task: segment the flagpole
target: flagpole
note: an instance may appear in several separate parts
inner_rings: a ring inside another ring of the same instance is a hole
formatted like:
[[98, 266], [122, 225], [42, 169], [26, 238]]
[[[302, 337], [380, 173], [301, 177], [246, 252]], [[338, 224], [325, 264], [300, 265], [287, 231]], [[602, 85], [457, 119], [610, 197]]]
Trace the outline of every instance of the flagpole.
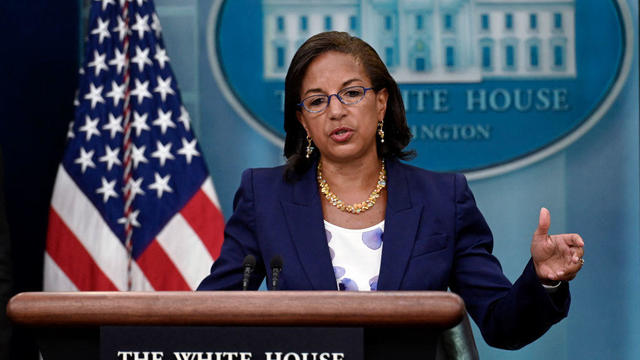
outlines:
[[131, 184], [130, 186], [132, 161], [131, 156], [131, 148], [132, 144], [130, 136], [131, 134], [131, 128], [130, 119], [131, 115], [130, 98], [130, 61], [129, 46], [130, 38], [129, 13], [129, 1], [124, 1], [122, 7], [122, 15], [125, 26], [125, 33], [123, 41], [123, 52], [125, 56], [123, 79], [125, 86], [125, 93], [123, 101], [124, 133], [123, 143], [124, 153], [124, 169], [123, 173], [124, 195], [124, 216], [126, 220], [125, 225], [125, 245], [128, 257], [127, 266], [127, 291], [132, 291], [132, 264], [133, 260], [132, 251], [133, 248], [132, 239], [133, 228], [130, 220], [132, 202], [134, 197], [131, 196]]

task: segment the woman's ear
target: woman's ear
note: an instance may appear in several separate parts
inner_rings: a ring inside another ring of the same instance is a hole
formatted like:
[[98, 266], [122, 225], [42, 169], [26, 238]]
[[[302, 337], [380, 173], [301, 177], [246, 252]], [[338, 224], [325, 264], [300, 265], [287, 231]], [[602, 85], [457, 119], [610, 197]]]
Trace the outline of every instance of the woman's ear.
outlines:
[[389, 96], [386, 88], [383, 88], [376, 93], [376, 104], [377, 108], [378, 122], [379, 122], [383, 121], [384, 117], [385, 117], [388, 99]]

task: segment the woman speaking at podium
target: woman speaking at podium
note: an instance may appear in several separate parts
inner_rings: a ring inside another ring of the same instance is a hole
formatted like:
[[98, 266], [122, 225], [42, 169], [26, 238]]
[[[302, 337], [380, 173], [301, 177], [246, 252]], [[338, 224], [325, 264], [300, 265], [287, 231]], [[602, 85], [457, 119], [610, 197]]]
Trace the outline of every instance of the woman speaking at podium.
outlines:
[[248, 254], [255, 257], [256, 265], [247, 285], [256, 290], [266, 275], [271, 282], [270, 260], [277, 259], [283, 270], [279, 275], [278, 289], [287, 290], [451, 290], [461, 296], [489, 345], [506, 348], [518, 348], [538, 338], [552, 325], [567, 315], [570, 299], [567, 281], [573, 279], [583, 264], [583, 241], [578, 234], [549, 235], [550, 213], [543, 208], [531, 243], [531, 259], [514, 285], [505, 277], [498, 261], [492, 254], [493, 238], [463, 175], [434, 173], [401, 162], [415, 155], [405, 149], [411, 138], [399, 88], [374, 49], [362, 40], [346, 33], [326, 32], [312, 37], [301, 46], [293, 58], [286, 77], [284, 126], [286, 133], [284, 153], [288, 163], [282, 167], [245, 170], [234, 200], [234, 212], [225, 227], [225, 237], [220, 256], [200, 286], [200, 290], [242, 289], [243, 261]]

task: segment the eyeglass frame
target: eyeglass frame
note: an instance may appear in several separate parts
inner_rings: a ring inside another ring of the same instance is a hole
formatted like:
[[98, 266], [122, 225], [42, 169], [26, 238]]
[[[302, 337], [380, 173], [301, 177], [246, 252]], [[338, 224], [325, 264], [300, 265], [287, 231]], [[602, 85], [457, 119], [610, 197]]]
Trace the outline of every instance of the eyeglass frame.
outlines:
[[[323, 112], [329, 107], [332, 96], [335, 96], [342, 104], [347, 105], [353, 105], [357, 104], [363, 100], [366, 96], [367, 91], [372, 90], [376, 90], [371, 87], [366, 87], [357, 85], [355, 86], [349, 86], [342, 89], [337, 93], [325, 95], [323, 94], [319, 94], [311, 95], [302, 99], [300, 103], [296, 105], [302, 108], [306, 111], [313, 114], [317, 114]], [[352, 88], [362, 88], [364, 92], [361, 99], [356, 102], [352, 103], [346, 103], [339, 94], [339, 93]], [[327, 100], [326, 106], [322, 110], [314, 111], [307, 108], [304, 104], [305, 100], [313, 97], [317, 97], [320, 96], [326, 96]]]

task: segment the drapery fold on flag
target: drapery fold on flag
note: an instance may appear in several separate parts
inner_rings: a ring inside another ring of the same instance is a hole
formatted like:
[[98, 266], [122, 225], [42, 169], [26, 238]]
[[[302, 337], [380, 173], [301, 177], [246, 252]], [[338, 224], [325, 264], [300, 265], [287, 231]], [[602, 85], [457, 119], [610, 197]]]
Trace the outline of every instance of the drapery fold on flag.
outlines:
[[190, 126], [190, 117], [183, 104], [162, 38], [160, 23], [151, 0], [95, 0], [91, 5], [84, 64], [81, 69], [74, 119], [69, 128], [67, 148], [59, 168], [51, 202], [45, 259], [44, 291], [137, 290], [193, 290], [209, 272], [211, 264], [218, 256], [222, 242], [224, 222], [212, 181], [209, 175], [199, 146]]

